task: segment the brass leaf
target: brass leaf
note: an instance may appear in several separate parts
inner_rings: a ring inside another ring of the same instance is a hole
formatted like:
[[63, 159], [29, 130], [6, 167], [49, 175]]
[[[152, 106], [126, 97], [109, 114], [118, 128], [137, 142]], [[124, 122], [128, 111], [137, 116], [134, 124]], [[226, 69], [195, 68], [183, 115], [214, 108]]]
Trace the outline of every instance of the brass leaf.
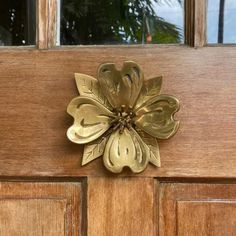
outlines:
[[94, 77], [87, 75], [79, 73], [75, 73], [75, 78], [77, 87], [79, 92], [81, 96], [84, 96], [92, 98], [96, 100], [105, 106], [110, 109], [112, 108], [106, 97], [104, 95], [98, 82]]
[[103, 155], [105, 147], [107, 140], [107, 136], [100, 138], [90, 143], [85, 145], [84, 149], [82, 162], [82, 166], [87, 164], [88, 163], [99, 157]]
[[142, 88], [138, 99], [135, 106], [135, 109], [139, 108], [142, 105], [147, 101], [158, 95], [160, 93], [162, 84], [162, 76], [159, 76], [145, 81]]
[[137, 130], [144, 143], [146, 144], [149, 150], [149, 161], [154, 165], [158, 167], [162, 166], [161, 165], [160, 155], [158, 141], [157, 143], [157, 139], [151, 136], [145, 132], [139, 129], [140, 130]]

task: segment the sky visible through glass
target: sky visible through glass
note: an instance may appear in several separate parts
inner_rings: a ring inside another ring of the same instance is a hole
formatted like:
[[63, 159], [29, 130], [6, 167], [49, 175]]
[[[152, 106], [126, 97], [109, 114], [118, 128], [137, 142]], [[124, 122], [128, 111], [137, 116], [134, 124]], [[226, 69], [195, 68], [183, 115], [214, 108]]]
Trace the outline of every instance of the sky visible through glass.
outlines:
[[167, 21], [175, 25], [183, 32], [184, 19], [183, 2], [182, 0], [180, 5], [179, 1], [173, 0], [165, 2], [163, 0], [162, 3], [158, 3], [154, 1], [153, 2], [154, 7], [156, 15], [160, 16], [161, 17]]
[[[223, 0], [208, 0], [207, 19], [207, 42], [211, 44], [212, 43], [218, 43], [218, 34], [221, 32], [223, 36], [223, 43], [236, 43], [236, 0], [224, 0], [221, 4], [221, 8], [219, 2]], [[224, 18], [222, 25], [222, 27], [219, 27], [219, 17], [220, 11], [223, 12]]]

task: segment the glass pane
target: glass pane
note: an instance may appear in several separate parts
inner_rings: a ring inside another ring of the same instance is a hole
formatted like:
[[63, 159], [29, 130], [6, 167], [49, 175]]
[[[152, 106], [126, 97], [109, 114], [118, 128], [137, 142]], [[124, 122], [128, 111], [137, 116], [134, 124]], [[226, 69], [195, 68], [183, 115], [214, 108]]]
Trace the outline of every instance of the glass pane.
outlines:
[[97, 44], [128, 44], [153, 43], [157, 44], [176, 43], [183, 43], [183, 0], [61, 0], [61, 19], [60, 40], [62, 45]]
[[236, 1], [234, 0], [208, 0], [208, 4], [207, 27], [207, 42], [210, 43], [236, 43], [236, 29], [235, 25], [236, 19]]
[[1, 2], [0, 7], [0, 46], [8, 46], [15, 45], [13, 46], [22, 45], [35, 45], [36, 25], [36, 7], [35, 0], [7, 0]]

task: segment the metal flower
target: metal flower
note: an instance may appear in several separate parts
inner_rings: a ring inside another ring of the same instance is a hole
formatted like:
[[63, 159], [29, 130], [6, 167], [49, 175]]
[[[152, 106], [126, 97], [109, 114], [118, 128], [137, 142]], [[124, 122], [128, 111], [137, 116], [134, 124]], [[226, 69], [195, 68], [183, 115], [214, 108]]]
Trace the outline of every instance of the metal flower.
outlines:
[[144, 170], [149, 162], [159, 167], [160, 165], [160, 157], [157, 139], [166, 139], [175, 134], [179, 126], [179, 121], [174, 120], [173, 116], [179, 109], [179, 102], [175, 97], [167, 95], [159, 95], [162, 82], [162, 77], [157, 77], [144, 81], [144, 76], [142, 71], [137, 63], [130, 61], [125, 61], [120, 72], [116, 69], [115, 64], [111, 63], [102, 64], [99, 68], [97, 79], [87, 75], [76, 73], [75, 78], [80, 95], [72, 100], [68, 106], [67, 111], [74, 119], [74, 124], [67, 130], [67, 137], [73, 142], [79, 144], [85, 144], [82, 163], [84, 165], [97, 158], [103, 155], [103, 161], [106, 168], [112, 172], [117, 173], [121, 172], [124, 167], [129, 167], [133, 172], [138, 173]]

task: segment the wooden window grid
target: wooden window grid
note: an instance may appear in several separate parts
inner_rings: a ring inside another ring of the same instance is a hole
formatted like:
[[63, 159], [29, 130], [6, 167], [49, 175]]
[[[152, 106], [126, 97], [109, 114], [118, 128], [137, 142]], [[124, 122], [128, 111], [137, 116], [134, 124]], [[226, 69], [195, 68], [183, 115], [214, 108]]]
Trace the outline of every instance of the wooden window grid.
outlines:
[[[49, 49], [54, 48], [60, 45], [59, 40], [59, 24], [58, 20], [60, 19], [60, 6], [57, 4], [60, 4], [59, 0], [37, 0], [37, 8], [36, 10], [37, 14], [37, 18], [36, 25], [37, 23], [36, 38], [36, 49]], [[184, 37], [185, 39], [184, 44], [193, 47], [203, 47], [206, 43], [206, 12], [207, 0], [184, 0]], [[106, 45], [106, 47], [128, 47], [125, 45]], [[27, 48], [27, 46], [22, 47], [11, 47], [15, 49], [18, 48]], [[79, 48], [75, 45], [70, 47], [75, 48]], [[65, 45], [64, 45], [63, 44], [62, 48], [69, 47]], [[136, 47], [140, 47], [140, 45], [136, 45]], [[155, 44], [151, 45], [155, 47]], [[162, 46], [158, 44], [158, 47]], [[91, 47], [90, 45], [85, 47]]]

